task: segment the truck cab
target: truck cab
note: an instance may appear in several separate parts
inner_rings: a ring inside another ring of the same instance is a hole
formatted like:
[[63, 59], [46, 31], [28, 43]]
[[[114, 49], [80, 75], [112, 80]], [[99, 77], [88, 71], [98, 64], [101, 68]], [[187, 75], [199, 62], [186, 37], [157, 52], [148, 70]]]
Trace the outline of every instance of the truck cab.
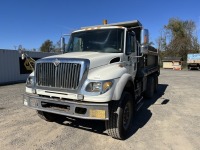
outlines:
[[40, 117], [47, 121], [53, 121], [60, 115], [76, 118], [96, 120], [104, 120], [108, 135], [118, 139], [124, 139], [130, 130], [134, 112], [140, 108], [143, 97], [152, 98], [157, 89], [159, 72], [158, 58], [158, 54], [157, 50], [149, 45], [148, 40], [148, 30], [144, 29], [139, 21], [122, 22], [113, 24], [107, 24], [96, 26], [83, 27], [79, 30], [72, 32], [68, 44], [65, 44], [64, 36], [61, 38], [63, 54], [47, 57], [36, 61], [34, 72], [28, 77], [26, 87], [26, 94], [24, 94], [24, 105], [31, 108], [35, 109]]

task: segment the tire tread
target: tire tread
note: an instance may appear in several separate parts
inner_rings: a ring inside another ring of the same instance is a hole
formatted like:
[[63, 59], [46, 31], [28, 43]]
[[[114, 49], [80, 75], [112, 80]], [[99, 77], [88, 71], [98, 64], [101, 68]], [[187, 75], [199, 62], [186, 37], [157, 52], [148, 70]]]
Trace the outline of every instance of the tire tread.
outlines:
[[[109, 107], [109, 120], [105, 122], [106, 129], [109, 136], [114, 137], [112, 138], [123, 140], [128, 132], [129, 129], [128, 129], [125, 131], [122, 124], [123, 124], [120, 111], [124, 111], [121, 109], [125, 109], [123, 107], [124, 104], [122, 104], [123, 102], [127, 103], [128, 101], [128, 100], [132, 99], [132, 98], [131, 94], [127, 92], [123, 92], [121, 97], [120, 101], [116, 101], [110, 102]], [[133, 105], [132, 107], [132, 111], [134, 109]], [[130, 126], [132, 122], [131, 120], [129, 126]], [[125, 99], [123, 98], [127, 98], [127, 100]], [[132, 113], [131, 118], [133, 115]], [[132, 102], [131, 102], [132, 104], [134, 103]], [[133, 114], [133, 111], [132, 112]], [[132, 121], [132, 118], [131, 119]]]

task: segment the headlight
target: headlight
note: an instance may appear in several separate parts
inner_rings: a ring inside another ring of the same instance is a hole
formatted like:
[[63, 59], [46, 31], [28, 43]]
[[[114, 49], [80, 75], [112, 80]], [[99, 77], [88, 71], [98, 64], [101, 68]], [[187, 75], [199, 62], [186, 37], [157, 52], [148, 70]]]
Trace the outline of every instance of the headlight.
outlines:
[[102, 92], [104, 93], [108, 91], [112, 86], [113, 83], [110, 81], [106, 81], [108, 82], [104, 82], [102, 88]]
[[86, 91], [89, 92], [100, 92], [101, 90], [102, 85], [101, 82], [90, 82], [86, 87]]
[[91, 82], [87, 85], [85, 90], [88, 92], [91, 92], [98, 93], [102, 94], [106, 92], [110, 89], [111, 89], [112, 85], [113, 85], [113, 81], [103, 81], [99, 82]]
[[29, 76], [27, 79], [26, 84], [29, 86], [34, 84], [34, 77], [33, 76]]

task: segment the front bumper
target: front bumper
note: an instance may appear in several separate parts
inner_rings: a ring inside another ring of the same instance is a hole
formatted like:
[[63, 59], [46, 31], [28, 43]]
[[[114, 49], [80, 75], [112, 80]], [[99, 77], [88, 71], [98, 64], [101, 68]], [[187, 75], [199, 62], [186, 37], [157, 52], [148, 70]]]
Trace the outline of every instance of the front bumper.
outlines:
[[28, 94], [24, 94], [23, 97], [23, 103], [24, 105], [33, 109], [58, 114], [71, 117], [86, 119], [101, 120], [107, 120], [109, 119], [108, 110], [108, 103], [87, 103], [80, 101], [75, 101], [65, 100], [55, 99], [51, 98], [41, 97], [37, 95]]

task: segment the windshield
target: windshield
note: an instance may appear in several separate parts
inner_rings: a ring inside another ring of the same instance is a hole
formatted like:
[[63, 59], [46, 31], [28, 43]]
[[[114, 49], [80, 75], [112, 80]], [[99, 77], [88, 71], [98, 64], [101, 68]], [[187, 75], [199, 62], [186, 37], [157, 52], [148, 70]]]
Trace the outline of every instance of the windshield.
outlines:
[[98, 29], [96, 30], [92, 30], [86, 31], [76, 32], [72, 34], [67, 47], [66, 52], [82, 52], [87, 51], [96, 52], [115, 53], [122, 53], [123, 51], [124, 29]]

